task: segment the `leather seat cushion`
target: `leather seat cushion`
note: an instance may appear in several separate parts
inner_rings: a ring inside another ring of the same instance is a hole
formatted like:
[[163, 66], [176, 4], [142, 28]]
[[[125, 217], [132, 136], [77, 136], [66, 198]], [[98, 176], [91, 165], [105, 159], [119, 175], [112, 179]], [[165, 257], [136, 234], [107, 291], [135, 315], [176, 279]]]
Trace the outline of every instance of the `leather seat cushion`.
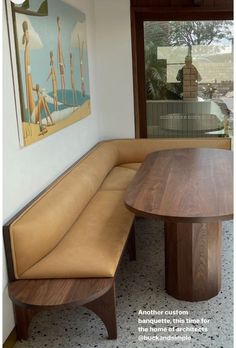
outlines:
[[100, 189], [103, 190], [125, 190], [130, 182], [131, 182], [135, 174], [136, 174], [136, 170], [119, 166], [113, 168], [105, 179]]
[[136, 171], [140, 168], [141, 164], [142, 163], [123, 163], [125, 164], [121, 164], [120, 167], [132, 169]]
[[90, 202], [74, 224], [54, 249], [33, 266], [23, 273], [20, 277], [22, 279], [63, 278], [78, 278], [113, 277], [116, 271], [118, 264], [132, 225], [134, 216], [125, 206], [123, 202], [124, 191], [99, 191]]

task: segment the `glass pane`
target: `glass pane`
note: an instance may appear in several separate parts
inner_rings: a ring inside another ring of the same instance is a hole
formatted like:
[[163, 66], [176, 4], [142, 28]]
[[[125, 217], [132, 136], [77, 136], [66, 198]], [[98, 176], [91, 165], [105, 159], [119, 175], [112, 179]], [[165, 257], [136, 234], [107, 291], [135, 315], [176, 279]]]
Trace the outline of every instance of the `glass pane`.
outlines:
[[170, 21], [154, 22], [144, 22], [145, 60], [146, 85], [147, 129], [148, 137], [209, 137], [213, 136], [226, 137], [230, 136], [232, 132], [233, 116], [233, 21]]

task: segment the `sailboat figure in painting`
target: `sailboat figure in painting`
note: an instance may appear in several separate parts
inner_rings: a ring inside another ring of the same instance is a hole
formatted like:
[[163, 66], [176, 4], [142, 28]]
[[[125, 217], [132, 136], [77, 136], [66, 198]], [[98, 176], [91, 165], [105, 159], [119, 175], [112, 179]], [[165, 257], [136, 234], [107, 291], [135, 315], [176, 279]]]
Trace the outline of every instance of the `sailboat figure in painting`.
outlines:
[[29, 123], [32, 123], [32, 115], [34, 111], [35, 107], [35, 104], [33, 94], [33, 85], [31, 72], [30, 59], [30, 50], [29, 45], [30, 41], [29, 39], [28, 22], [24, 21], [22, 25], [23, 31], [23, 37], [22, 42], [24, 46], [24, 53], [25, 73], [26, 92], [27, 106], [27, 107], [29, 115]]
[[85, 41], [83, 39], [81, 43], [80, 35], [78, 33], [79, 50], [80, 67], [80, 71], [81, 87], [81, 93], [84, 98], [85, 96], [86, 90], [85, 86], [84, 75], [83, 68], [84, 52]]
[[71, 82], [71, 86], [73, 101], [73, 106], [76, 107], [74, 106], [78, 105], [77, 97], [76, 92], [76, 88], [74, 76], [74, 72], [73, 57], [71, 52], [70, 54], [70, 70]]
[[54, 124], [52, 119], [50, 111], [46, 100], [46, 96], [47, 96], [44, 92], [40, 87], [38, 83], [37, 85], [36, 83], [35, 90], [37, 94], [38, 102], [36, 109], [36, 117], [40, 126], [40, 130], [42, 131], [45, 126], [43, 127], [42, 123], [41, 110], [44, 109], [46, 122], [47, 122], [47, 126], [52, 125]]
[[57, 83], [56, 70], [54, 64], [53, 56], [53, 52], [51, 50], [50, 53], [50, 65], [51, 69], [47, 79], [47, 82], [51, 76], [52, 80], [52, 91], [53, 95], [54, 109], [56, 112], [58, 109], [58, 105], [57, 88]]
[[[32, 78], [30, 62], [30, 42], [29, 35], [28, 22], [24, 21], [22, 25], [23, 31], [24, 33], [22, 42], [25, 46], [24, 56], [25, 60], [25, 73], [26, 91], [27, 107], [29, 114], [29, 122], [32, 123], [39, 124], [40, 130], [42, 132], [42, 128], [41, 109], [43, 108], [46, 116], [47, 124], [49, 124], [48, 120], [49, 118], [51, 126], [53, 123], [47, 103], [45, 97], [40, 89], [38, 84], [35, 86], [33, 85]], [[36, 92], [38, 100], [37, 106], [35, 103], [34, 96], [34, 92]]]
[[65, 66], [63, 53], [62, 48], [62, 42], [61, 31], [60, 18], [61, 17], [57, 16], [57, 31], [58, 35], [57, 44], [57, 60], [59, 65], [59, 69], [61, 80], [61, 88], [62, 100], [64, 104], [66, 104], [66, 100], [65, 83]]

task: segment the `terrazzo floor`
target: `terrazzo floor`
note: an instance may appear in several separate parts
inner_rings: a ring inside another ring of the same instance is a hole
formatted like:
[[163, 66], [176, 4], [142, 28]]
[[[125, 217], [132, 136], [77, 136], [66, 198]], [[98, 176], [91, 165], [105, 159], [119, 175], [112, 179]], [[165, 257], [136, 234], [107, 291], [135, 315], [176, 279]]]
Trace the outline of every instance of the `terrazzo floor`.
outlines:
[[[165, 293], [164, 288], [164, 249], [163, 224], [159, 221], [137, 218], [136, 223], [137, 262], [128, 262], [128, 255], [124, 255], [116, 283], [117, 303], [118, 340], [106, 340], [106, 330], [100, 319], [94, 314], [80, 307], [69, 309], [42, 312], [33, 319], [29, 330], [30, 336], [28, 341], [17, 342], [14, 348], [58, 348], [62, 347], [69, 348], [129, 348], [156, 347], [160, 348], [177, 347], [185, 347], [198, 348], [202, 347], [213, 348], [233, 348], [233, 306], [232, 302], [233, 294], [233, 242], [232, 238], [233, 226], [233, 221], [223, 222], [222, 269], [222, 288], [218, 296], [208, 301], [194, 303], [176, 300]], [[184, 327], [207, 328], [208, 332], [180, 333], [175, 332], [164, 334], [147, 332], [147, 336], [157, 335], [162, 336], [191, 336], [191, 341], [181, 341], [173, 340], [161, 342], [153, 341], [139, 341], [140, 332], [137, 331], [139, 326], [149, 329], [150, 325], [144, 324], [138, 324], [138, 319], [154, 318], [171, 319], [173, 324], [173, 319], [209, 319], [209, 324], [186, 324], [153, 325], [153, 327], [172, 327], [179, 328]], [[146, 316], [138, 314], [140, 310], [173, 311], [188, 311], [188, 315], [172, 316]]]

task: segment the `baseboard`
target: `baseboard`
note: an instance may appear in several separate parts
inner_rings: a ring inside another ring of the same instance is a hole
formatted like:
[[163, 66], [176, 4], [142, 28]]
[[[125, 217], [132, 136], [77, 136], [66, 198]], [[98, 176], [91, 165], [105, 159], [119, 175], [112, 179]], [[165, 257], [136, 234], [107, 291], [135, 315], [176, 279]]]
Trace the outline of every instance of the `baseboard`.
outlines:
[[3, 345], [3, 348], [13, 348], [15, 345], [17, 340], [16, 329], [14, 328], [12, 332], [10, 334], [6, 340]]

